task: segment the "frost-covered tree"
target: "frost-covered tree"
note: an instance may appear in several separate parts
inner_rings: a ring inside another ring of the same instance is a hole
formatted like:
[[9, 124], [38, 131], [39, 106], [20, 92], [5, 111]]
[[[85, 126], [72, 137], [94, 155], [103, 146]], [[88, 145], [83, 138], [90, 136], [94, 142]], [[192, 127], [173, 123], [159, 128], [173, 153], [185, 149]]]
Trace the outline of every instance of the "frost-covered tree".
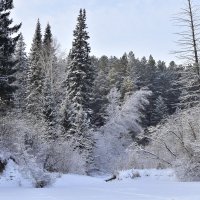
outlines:
[[119, 96], [120, 98], [120, 92], [115, 88], [109, 92], [108, 98], [110, 103], [107, 109], [107, 117], [108, 115], [107, 121], [104, 126], [98, 129], [96, 133], [96, 155], [97, 153], [96, 161], [101, 170], [104, 168], [103, 170], [116, 170], [117, 167], [119, 167], [119, 160], [124, 156], [124, 160], [123, 164], [125, 165], [126, 149], [131, 143], [133, 137], [142, 131], [141, 123], [142, 111], [145, 107], [145, 105], [149, 103], [147, 97], [152, 94], [150, 91], [140, 90], [142, 91], [137, 91], [125, 99], [124, 103], [120, 105]]
[[134, 60], [131, 60], [130, 55], [129, 53], [129, 58], [125, 53], [121, 59], [121, 62], [124, 69], [125, 67], [125, 71], [121, 74], [123, 74], [123, 80], [121, 84], [121, 90], [120, 88], [121, 94], [121, 100], [123, 101], [126, 97], [127, 95], [131, 95], [133, 92], [135, 88], [134, 87], [133, 70], [133, 66], [131, 62]]
[[161, 120], [166, 118], [168, 114], [168, 110], [166, 105], [162, 97], [163, 96], [158, 96], [158, 98], [156, 100], [155, 104], [155, 108], [152, 114], [152, 123], [155, 124], [159, 123]]
[[144, 146], [134, 147], [134, 154], [139, 153], [139, 158], [143, 157], [145, 159], [150, 163], [150, 160], [154, 160], [154, 167], [162, 166], [163, 167], [170, 167], [174, 168], [177, 175], [181, 180], [188, 181], [200, 181], [200, 172], [199, 163], [200, 159], [199, 154], [200, 150], [199, 139], [200, 132], [199, 131], [200, 117], [199, 106], [195, 106], [197, 107], [187, 109], [187, 110], [180, 111], [175, 114], [167, 119], [167, 120], [163, 125], [159, 125], [154, 128], [149, 129], [150, 134], [149, 137], [150, 145]]
[[56, 66], [56, 60], [57, 62], [56, 53], [56, 45], [51, 32], [51, 27], [48, 22], [45, 30], [43, 42], [42, 47], [41, 59], [42, 65], [43, 66], [45, 75], [49, 74], [48, 75], [50, 79], [52, 87], [53, 87], [53, 83], [55, 78], [53, 74], [54, 73], [54, 69]]
[[57, 138], [56, 129], [57, 125], [56, 124], [56, 117], [55, 104], [52, 87], [51, 82], [51, 80], [47, 74], [44, 81], [43, 92], [43, 111], [42, 109], [44, 120], [45, 120], [47, 124], [46, 137], [47, 140], [54, 140]]
[[56, 104], [56, 109], [59, 114], [59, 112], [61, 103], [63, 100], [63, 99], [65, 92], [65, 82], [67, 74], [66, 69], [67, 64], [67, 60], [65, 56], [58, 54], [57, 53], [56, 59], [57, 57], [57, 61], [56, 64], [53, 69], [53, 91]]
[[162, 71], [160, 71], [159, 76], [155, 79], [157, 79], [156, 90], [158, 91], [157, 94], [162, 96], [164, 99], [168, 110], [168, 114], [170, 115], [174, 113], [178, 107], [180, 102], [180, 97], [182, 85], [176, 81], [178, 80], [180, 76], [180, 71], [179, 73], [180, 67], [178, 66], [172, 61], [168, 68]]
[[71, 103], [73, 104], [74, 109], [78, 111], [82, 108], [87, 115], [88, 118], [91, 112], [91, 111], [89, 107], [91, 100], [90, 98], [92, 85], [91, 78], [91, 64], [89, 54], [90, 50], [89, 45], [87, 41], [89, 38], [87, 31], [86, 33], [85, 14], [85, 10], [84, 12], [81, 8], [78, 18], [78, 23], [74, 32], [74, 39], [72, 49], [69, 55], [69, 60], [67, 68], [66, 88], [67, 94], [66, 99]]
[[110, 66], [109, 75], [109, 79], [111, 87], [117, 87], [118, 90], [120, 90], [122, 98], [123, 100], [124, 92], [125, 94], [124, 89], [122, 86], [125, 78], [127, 78], [128, 72], [128, 60], [126, 52], [119, 60], [116, 56], [110, 58], [109, 61], [109, 68]]
[[145, 73], [144, 71], [145, 79], [145, 87], [147, 87], [152, 91], [152, 95], [148, 98], [150, 98], [149, 101], [150, 102], [148, 106], [147, 105], [146, 114], [146, 125], [148, 126], [152, 125], [152, 115], [153, 111], [155, 108], [155, 103], [157, 96], [156, 92], [155, 91], [155, 81], [157, 74], [157, 67], [156, 62], [153, 57], [154, 56], [150, 55], [148, 60], [146, 64], [145, 65]]
[[26, 90], [27, 82], [27, 75], [28, 65], [26, 51], [26, 46], [24, 42], [24, 39], [22, 33], [21, 34], [17, 43], [14, 56], [18, 61], [16, 65], [17, 72], [16, 74], [18, 89], [16, 92], [16, 94], [15, 98], [17, 107], [23, 110], [25, 109]]
[[44, 137], [45, 131], [45, 124], [43, 120], [39, 120], [35, 124], [36, 120], [26, 116], [26, 113], [14, 112], [10, 112], [5, 116], [0, 119], [0, 147], [2, 155], [7, 155], [7, 159], [12, 158], [18, 166], [21, 171], [22, 175], [31, 181], [35, 187], [43, 187], [51, 182], [51, 178], [44, 169], [43, 167], [47, 152], [48, 147]]
[[49, 53], [51, 53], [52, 44], [53, 40], [51, 31], [51, 27], [49, 23], [48, 23], [46, 27], [43, 41], [43, 45], [46, 50], [47, 55]]
[[195, 6], [195, 4], [193, 0], [185, 0], [185, 7], [181, 9], [181, 11], [174, 19], [175, 22], [179, 29], [179, 32], [175, 33], [177, 34], [179, 38], [177, 42], [179, 46], [179, 50], [178, 50], [173, 53], [177, 53], [178, 58], [189, 61], [189, 63], [194, 63], [194, 64], [196, 68], [196, 72], [199, 76], [200, 71], [199, 70], [199, 60], [200, 52], [199, 48], [200, 42], [199, 35], [200, 37], [199, 26], [200, 28], [199, 19], [199, 10], [198, 6]]
[[134, 74], [133, 76], [134, 84], [136, 87], [136, 89], [139, 89], [144, 87], [147, 86], [146, 75], [147, 77], [146, 69], [147, 61], [146, 57], [144, 57], [140, 60], [137, 61], [132, 55], [132, 57], [130, 61], [132, 66], [133, 66]]
[[86, 28], [86, 11], [81, 9], [77, 20], [77, 24], [76, 28], [74, 32], [74, 38], [71, 51], [69, 55], [69, 63], [67, 67], [66, 90], [66, 96], [62, 107], [63, 113], [63, 117], [62, 124], [64, 128], [64, 137], [68, 139], [72, 139], [74, 142], [74, 149], [78, 148], [82, 154], [87, 156], [87, 161], [91, 160], [92, 155], [91, 149], [93, 145], [93, 137], [90, 130], [91, 127], [90, 120], [92, 112], [90, 107], [92, 100], [93, 71], [89, 55], [90, 49], [88, 41], [89, 37]]
[[127, 79], [128, 73], [128, 60], [127, 55], [125, 52], [122, 57], [121, 57], [119, 61], [119, 65], [115, 67], [117, 67], [117, 80], [116, 87], [119, 88], [122, 95], [122, 99], [124, 96], [125, 92], [123, 87], [122, 86], [125, 81], [126, 77]]
[[42, 46], [41, 58], [42, 66], [44, 69], [45, 76], [48, 75], [50, 79], [52, 87], [53, 85], [53, 69], [55, 66], [56, 59], [55, 52], [53, 37], [51, 31], [51, 27], [48, 22], [45, 30], [44, 37], [43, 41]]
[[119, 113], [120, 107], [120, 93], [118, 89], [116, 88], [112, 88], [107, 96], [108, 101], [109, 103], [106, 110], [107, 116], [107, 118], [113, 118], [110, 116], [116, 115], [114, 114]]
[[188, 64], [182, 72], [182, 75], [179, 82], [183, 85], [182, 92], [180, 100], [181, 102], [181, 106], [185, 108], [189, 106], [193, 106], [199, 103], [200, 99], [200, 58], [199, 60], [200, 54], [200, 48], [199, 50], [200, 42], [200, 34], [199, 30], [200, 26], [199, 15], [199, 11], [198, 6], [194, 6], [194, 1], [190, 0], [186, 0], [185, 6], [179, 14], [175, 19], [179, 28], [180, 28], [178, 33], [179, 39], [177, 42], [180, 48], [175, 52], [178, 56], [180, 58], [187, 62]]
[[12, 35], [16, 33], [17, 33], [21, 26], [21, 24], [17, 25], [13, 25], [13, 21], [10, 17], [10, 13], [13, 8], [13, 0], [1, 0], [0, 3], [0, 109], [2, 109], [2, 104], [8, 105], [12, 105], [11, 104], [13, 100], [13, 93], [15, 92], [16, 88], [16, 86], [12, 83], [16, 80], [14, 74], [16, 70], [15, 67], [17, 60], [13, 59], [13, 55], [15, 50], [16, 44], [20, 36], [21, 35]]
[[103, 56], [99, 59], [93, 58], [93, 65], [95, 66], [96, 70], [93, 91], [94, 95], [94, 100], [92, 106], [93, 113], [91, 123], [98, 127], [102, 126], [105, 122], [105, 120], [106, 112], [105, 112], [108, 102], [106, 97], [109, 92], [110, 88], [108, 75], [109, 71], [109, 61], [108, 57], [104, 56]]
[[27, 96], [27, 104], [26, 106], [29, 113], [42, 117], [42, 106], [43, 102], [42, 93], [42, 89], [44, 77], [44, 71], [42, 68], [41, 61], [42, 45], [42, 41], [41, 28], [39, 20], [38, 19], [35, 32], [29, 57], [29, 64], [28, 77]]
[[56, 63], [55, 49], [54, 48], [52, 35], [51, 31], [51, 27], [48, 23], [45, 31], [42, 49], [40, 60], [42, 67], [44, 71], [44, 78], [42, 91], [43, 99], [43, 110], [44, 118], [46, 121], [48, 125], [47, 135], [48, 139], [52, 139], [55, 140], [56, 138], [55, 132], [56, 118], [55, 104], [54, 93], [54, 87], [53, 83], [54, 79], [53, 68], [55, 67]]
[[200, 103], [200, 78], [198, 74], [196, 72], [196, 66], [192, 64], [185, 67], [180, 71], [179, 72], [181, 75], [177, 83], [178, 84], [182, 86], [181, 91], [182, 91], [179, 99], [180, 101], [180, 106], [183, 108], [192, 107]]

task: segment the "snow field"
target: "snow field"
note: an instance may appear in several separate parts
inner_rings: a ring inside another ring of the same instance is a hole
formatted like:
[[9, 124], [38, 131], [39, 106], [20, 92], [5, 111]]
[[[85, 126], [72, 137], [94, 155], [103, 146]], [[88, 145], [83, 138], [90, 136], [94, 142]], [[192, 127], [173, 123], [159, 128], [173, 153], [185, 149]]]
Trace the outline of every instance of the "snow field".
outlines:
[[[109, 182], [105, 182], [106, 177], [92, 177], [77, 175], [63, 175], [59, 178], [56, 181], [53, 185], [48, 188], [39, 189], [31, 188], [31, 184], [29, 180], [24, 179], [13, 162], [10, 162], [0, 180], [0, 199], [3, 200], [200, 200], [200, 183], [194, 182], [178, 182], [175, 177], [172, 170], [159, 170], [153, 169], [147, 170], [131, 170], [123, 171], [119, 173], [116, 180]], [[132, 178], [132, 174], [138, 174], [141, 176], [137, 178]]]

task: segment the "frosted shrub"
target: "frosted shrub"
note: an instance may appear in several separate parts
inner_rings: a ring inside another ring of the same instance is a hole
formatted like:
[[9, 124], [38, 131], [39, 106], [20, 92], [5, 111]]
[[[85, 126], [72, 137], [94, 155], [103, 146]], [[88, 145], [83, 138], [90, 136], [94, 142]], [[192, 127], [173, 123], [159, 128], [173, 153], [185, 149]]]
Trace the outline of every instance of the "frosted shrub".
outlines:
[[150, 145], [144, 146], [138, 145], [134, 145], [133, 151], [141, 157], [146, 157], [148, 161], [153, 159], [154, 164], [158, 166], [161, 165], [164, 167], [170, 167], [174, 168], [179, 179], [185, 181], [200, 181], [200, 126], [200, 107], [199, 106], [182, 111], [180, 111], [176, 114], [170, 117], [165, 123], [154, 128], [150, 129], [148, 136], [150, 140]]
[[50, 175], [52, 174], [46, 173], [43, 171], [38, 172], [37, 170], [37, 172], [34, 176], [34, 178], [32, 182], [34, 187], [37, 188], [43, 188], [48, 186], [51, 185], [54, 179], [53, 176]]
[[135, 172], [133, 171], [130, 176], [132, 180], [133, 179], [137, 178], [141, 177], [141, 176], [139, 172]]
[[55, 143], [51, 145], [50, 145], [44, 166], [48, 171], [53, 171], [65, 173], [71, 173], [84, 174], [85, 172], [85, 161], [83, 157], [75, 150], [73, 150], [71, 143], [68, 141], [69, 142]]
[[34, 123], [35, 121], [31, 119], [27, 118], [27, 120], [18, 114], [11, 113], [11, 114], [1, 118], [0, 123], [0, 148], [5, 156], [6, 154], [8, 159], [12, 158], [13, 161], [18, 165], [20, 170], [24, 176], [32, 181], [35, 187], [43, 187], [48, 185], [52, 181], [51, 177], [43, 168], [43, 164], [46, 153], [47, 145], [44, 141], [44, 132], [45, 128], [43, 123]]
[[104, 170], [109, 171], [114, 171], [125, 168], [127, 167], [128, 159], [126, 149], [131, 144], [133, 135], [138, 134], [142, 129], [140, 125], [141, 120], [142, 112], [145, 108], [148, 103], [147, 97], [151, 95], [151, 91], [141, 90], [136, 92], [126, 97], [124, 103], [120, 106], [119, 99], [120, 95], [116, 88], [115, 88], [110, 91], [108, 98], [110, 103], [107, 109], [107, 123], [96, 132], [96, 147], [95, 152], [96, 158], [95, 160], [98, 166]]

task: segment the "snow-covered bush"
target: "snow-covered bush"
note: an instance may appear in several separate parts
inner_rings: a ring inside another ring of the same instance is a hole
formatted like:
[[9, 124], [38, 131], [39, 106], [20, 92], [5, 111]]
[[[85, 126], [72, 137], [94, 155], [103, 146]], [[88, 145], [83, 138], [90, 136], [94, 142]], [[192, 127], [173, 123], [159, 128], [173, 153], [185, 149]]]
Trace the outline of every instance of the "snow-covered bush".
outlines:
[[136, 144], [132, 145], [132, 153], [136, 154], [137, 153], [140, 158], [145, 156], [146, 160], [151, 161], [147, 157], [155, 160], [154, 163], [155, 165], [163, 167], [170, 167], [174, 168], [179, 179], [185, 181], [200, 181], [200, 126], [200, 107], [199, 106], [178, 112], [172, 116], [163, 124], [149, 130], [151, 134], [147, 136], [150, 141], [150, 145], [144, 146]]
[[46, 157], [46, 159], [44, 163], [44, 168], [51, 172], [73, 173], [78, 174], [84, 174], [86, 170], [85, 167], [85, 160], [79, 153], [79, 152], [73, 149], [70, 141], [64, 142], [58, 142], [54, 143], [49, 146], [48, 153]]
[[72, 142], [68, 141], [64, 141], [62, 137], [56, 140], [48, 140], [46, 134], [47, 126], [45, 121], [39, 120], [30, 115], [23, 115], [17, 112], [13, 112], [0, 119], [0, 146], [1, 152], [7, 160], [11, 158], [18, 164], [21, 171], [23, 175], [32, 181], [35, 187], [44, 187], [52, 182], [52, 178], [50, 174], [52, 172], [71, 173], [84, 174], [86, 170], [86, 161], [83, 156], [79, 154], [78, 149], [77, 151], [72, 148]]
[[32, 180], [34, 186], [39, 187], [43, 187], [47, 185], [51, 182], [51, 178], [48, 174], [43, 168], [43, 163], [46, 156], [47, 151], [47, 145], [44, 139], [44, 132], [45, 128], [43, 122], [38, 122], [36, 123], [35, 119], [31, 119], [20, 114], [15, 113], [11, 113], [0, 119], [0, 148], [3, 155], [7, 160], [11, 158], [18, 164], [24, 176]]
[[131, 95], [127, 96], [123, 104], [120, 106], [119, 99], [120, 95], [118, 90], [114, 88], [111, 91], [109, 95], [108, 94], [108, 99], [110, 103], [107, 110], [107, 123], [96, 132], [96, 148], [95, 152], [97, 165], [101, 168], [107, 171], [114, 171], [126, 167], [128, 160], [126, 149], [132, 142], [132, 136], [139, 133], [142, 129], [140, 125], [140, 122], [142, 114], [142, 110], [144, 109], [144, 105], [148, 104], [147, 96], [151, 95], [151, 91], [142, 90], [138, 91]]

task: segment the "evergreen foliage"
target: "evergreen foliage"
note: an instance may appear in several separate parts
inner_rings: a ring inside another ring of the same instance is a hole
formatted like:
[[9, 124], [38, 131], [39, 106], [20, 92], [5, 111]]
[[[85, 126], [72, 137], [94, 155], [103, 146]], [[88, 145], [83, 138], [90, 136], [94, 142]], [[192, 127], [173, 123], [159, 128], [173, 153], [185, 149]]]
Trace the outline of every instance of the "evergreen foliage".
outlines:
[[[119, 58], [103, 56], [100, 58], [90, 57], [89, 36], [87, 30], [85, 9], [80, 9], [76, 27], [73, 33], [74, 39], [68, 57], [58, 56], [57, 47], [51, 31], [51, 25], [47, 24], [44, 35], [42, 40], [40, 21], [38, 20], [28, 60], [27, 58], [22, 34], [13, 37], [22, 24], [11, 27], [12, 21], [9, 17], [12, 7], [12, 0], [0, 0], [0, 112], [3, 116], [2, 107], [9, 107], [14, 99], [18, 109], [13, 110], [0, 120], [0, 147], [16, 157], [21, 153], [23, 166], [29, 161], [28, 168], [34, 167], [42, 173], [43, 170], [67, 172], [74, 171], [84, 173], [94, 170], [96, 164], [106, 169], [119, 166], [119, 162], [127, 153], [127, 149], [132, 142], [142, 142], [137, 135], [144, 132], [144, 143], [149, 145], [150, 141], [148, 136], [150, 126], [163, 126], [169, 116], [175, 113], [178, 106], [196, 106], [199, 102], [200, 97], [199, 84], [199, 77], [196, 64], [185, 67], [176, 65], [173, 60], [167, 68], [164, 61], [156, 61], [151, 54], [148, 59], [144, 56], [142, 59], [136, 58], [133, 52], [125, 53]], [[188, 123], [191, 128], [190, 132], [195, 133], [192, 124]], [[18, 89], [14, 96], [17, 84]], [[72, 170], [74, 166], [78, 168]]]
[[52, 47], [52, 43], [53, 41], [52, 37], [51, 28], [50, 24], [48, 23], [46, 27], [43, 41], [43, 45], [44, 49], [47, 49], [45, 50], [50, 51]]
[[27, 97], [27, 110], [32, 114], [36, 115], [39, 117], [43, 116], [41, 115], [41, 110], [43, 102], [42, 93], [42, 89], [44, 78], [44, 70], [42, 67], [41, 63], [42, 43], [41, 27], [40, 24], [39, 19], [38, 19], [35, 32], [29, 57], [29, 65], [28, 78]]
[[15, 68], [16, 68], [17, 72], [16, 74], [18, 90], [17, 90], [15, 98], [16, 99], [16, 103], [15, 103], [17, 107], [24, 111], [25, 109], [25, 105], [27, 80], [28, 66], [28, 62], [26, 52], [26, 47], [22, 33], [21, 32], [19, 39], [17, 43], [15, 52], [14, 56], [17, 61], [18, 59], [18, 61]]
[[156, 99], [154, 112], [152, 114], [152, 123], [154, 124], [158, 124], [161, 120], [166, 118], [168, 114], [168, 110], [166, 105], [162, 97], [163, 96], [158, 96], [158, 98]]
[[108, 101], [107, 96], [110, 90], [110, 84], [108, 74], [110, 69], [109, 66], [109, 61], [108, 57], [104, 56], [103, 56], [96, 62], [97, 67], [96, 67], [98, 71], [96, 73], [97, 75], [94, 82], [94, 100], [92, 109], [94, 113], [93, 113], [92, 117], [93, 117], [91, 122], [97, 127], [101, 127], [105, 123], [106, 119], [106, 109], [108, 105]]
[[44, 78], [42, 96], [43, 94], [43, 113], [46, 123], [47, 121], [48, 127], [47, 134], [47, 138], [51, 140], [55, 140], [57, 136], [56, 136], [55, 132], [56, 120], [55, 101], [53, 90], [53, 76], [54, 76], [53, 72], [53, 68], [55, 68], [56, 62], [55, 50], [53, 46], [53, 41], [50, 24], [48, 23], [46, 27], [43, 42], [41, 57], [41, 61], [42, 67], [44, 70]]
[[179, 50], [175, 51], [179, 58], [183, 59], [183, 60], [187, 61], [188, 65], [184, 65], [184, 67], [181, 73], [181, 76], [179, 80], [179, 84], [183, 86], [181, 95], [180, 99], [181, 107], [184, 108], [196, 106], [198, 103], [199, 105], [200, 97], [200, 51], [199, 47], [200, 43], [200, 34], [199, 30], [200, 26], [199, 15], [199, 11], [198, 6], [195, 5], [194, 1], [190, 0], [187, 0], [185, 5], [181, 12], [177, 16], [174, 20], [180, 29], [177, 34], [179, 38], [177, 42], [179, 46]]
[[200, 100], [200, 81], [199, 76], [197, 73], [195, 64], [191, 64], [183, 68], [179, 71], [180, 75], [179, 79], [177, 82], [178, 84], [182, 86], [182, 91], [180, 97], [180, 107], [184, 108], [191, 107], [192, 107], [199, 104]]
[[65, 138], [69, 138], [73, 141], [75, 150], [77, 147], [80, 152], [87, 157], [87, 161], [91, 161], [92, 155], [92, 147], [94, 143], [92, 137], [90, 129], [91, 129], [91, 123], [90, 123], [92, 111], [91, 110], [92, 97], [93, 75], [93, 71], [89, 55], [90, 51], [89, 43], [87, 41], [89, 38], [88, 34], [86, 30], [86, 11], [81, 9], [77, 21], [77, 25], [74, 32], [74, 39], [72, 44], [72, 48], [69, 57], [69, 63], [67, 67], [66, 90], [66, 96], [63, 105], [63, 117], [62, 124], [64, 128], [65, 132]]
[[17, 33], [21, 26], [21, 24], [17, 25], [12, 25], [13, 21], [10, 17], [10, 13], [13, 8], [13, 0], [1, 0], [0, 3], [0, 108], [1, 110], [3, 104], [7, 105], [11, 105], [13, 103], [14, 93], [17, 88], [14, 84], [13, 84], [16, 78], [15, 77], [16, 68], [15, 67], [17, 60], [13, 59], [13, 55], [15, 50], [16, 44], [20, 36], [19, 34], [17, 35], [12, 35], [16, 33]]

